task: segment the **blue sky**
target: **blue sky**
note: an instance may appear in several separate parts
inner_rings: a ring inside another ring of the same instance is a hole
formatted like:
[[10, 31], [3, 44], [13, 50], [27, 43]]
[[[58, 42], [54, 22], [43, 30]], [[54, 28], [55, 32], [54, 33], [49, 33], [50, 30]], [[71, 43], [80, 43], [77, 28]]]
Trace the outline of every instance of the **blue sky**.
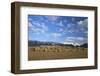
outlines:
[[45, 41], [60, 42], [60, 43], [69, 44], [80, 45], [86, 43], [87, 43], [88, 38], [87, 34], [88, 36], [88, 19], [87, 17], [83, 17], [67, 16], [53, 16], [47, 15], [49, 16], [43, 15], [28, 15], [28, 39], [30, 40]]

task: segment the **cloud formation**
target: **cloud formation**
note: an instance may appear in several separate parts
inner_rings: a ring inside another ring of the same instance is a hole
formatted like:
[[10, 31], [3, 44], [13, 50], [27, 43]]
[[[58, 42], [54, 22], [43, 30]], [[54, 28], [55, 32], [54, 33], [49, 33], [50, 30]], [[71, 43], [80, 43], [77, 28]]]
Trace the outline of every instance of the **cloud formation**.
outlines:
[[52, 33], [51, 35], [55, 38], [57, 38], [61, 36], [61, 33]]
[[88, 42], [88, 18], [86, 17], [81, 17], [65, 16], [53, 16], [37, 15], [29, 15], [28, 18], [29, 35], [29, 39], [36, 40], [40, 40], [49, 41], [58, 42], [70, 44], [79, 45], [83, 44]]
[[78, 45], [83, 45], [81, 44], [87, 43], [87, 38], [81, 37], [66, 37], [65, 42], [64, 40], [64, 44], [68, 44], [69, 42], [69, 44]]
[[47, 20], [52, 21], [57, 21], [59, 17], [60, 16], [45, 16]]
[[62, 21], [61, 20], [58, 24], [58, 26], [63, 27], [64, 25]]
[[49, 30], [48, 29], [48, 28], [44, 23], [34, 22], [29, 22], [28, 27], [29, 25], [29, 27], [33, 33], [44, 33]]
[[83, 19], [85, 20], [82, 20], [76, 23], [79, 25], [84, 28], [85, 28], [89, 27], [87, 26], [88, 24], [88, 19]]

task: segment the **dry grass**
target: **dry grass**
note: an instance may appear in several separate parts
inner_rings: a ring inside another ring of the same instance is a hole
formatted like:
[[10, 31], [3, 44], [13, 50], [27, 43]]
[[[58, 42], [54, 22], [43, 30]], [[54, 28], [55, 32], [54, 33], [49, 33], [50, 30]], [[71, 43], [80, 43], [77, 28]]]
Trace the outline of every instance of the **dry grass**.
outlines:
[[88, 57], [88, 53], [87, 48], [76, 47], [62, 46], [53, 46], [49, 45], [47, 46], [43, 46], [35, 47], [37, 46], [31, 47], [29, 47], [28, 50], [28, 60], [42, 60], [57, 59], [66, 59], [81, 58], [87, 58]]

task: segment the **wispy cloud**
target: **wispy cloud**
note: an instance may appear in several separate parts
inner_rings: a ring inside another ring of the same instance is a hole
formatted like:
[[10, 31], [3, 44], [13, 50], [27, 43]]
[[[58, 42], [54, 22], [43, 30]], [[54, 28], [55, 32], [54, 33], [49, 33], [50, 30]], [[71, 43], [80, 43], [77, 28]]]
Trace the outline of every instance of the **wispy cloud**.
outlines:
[[32, 21], [34, 19], [30, 18], [29, 17], [28, 21]]
[[61, 27], [65, 26], [64, 25], [62, 21], [60, 21], [57, 25]]
[[63, 32], [63, 28], [59, 28], [58, 32], [59, 30], [59, 32]]
[[30, 37], [34, 40], [40, 40], [53, 41], [71, 44], [78, 45], [82, 44], [86, 42], [87, 44], [88, 30], [88, 21], [87, 17], [71, 17], [67, 16], [69, 17], [65, 16], [52, 16], [36, 15], [32, 15], [28, 17], [29, 36]]
[[72, 29], [78, 26], [76, 26], [76, 25], [72, 23], [68, 23], [67, 26], [68, 29]]
[[79, 45], [83, 45], [81, 44], [87, 43], [87, 38], [81, 37], [66, 37], [65, 42], [64, 40], [64, 44], [68, 44]]
[[52, 33], [51, 35], [55, 38], [57, 38], [61, 36], [61, 33]]
[[66, 19], [64, 20], [62, 21], [66, 23], [69, 21]]
[[62, 27], [64, 28], [60, 28], [63, 30], [63, 33], [74, 33], [79, 32], [80, 28], [77, 26], [75, 25], [77, 24], [69, 23], [67, 24], [66, 25], [66, 26]]
[[73, 21], [75, 21], [75, 18], [70, 19]]
[[59, 16], [44, 16], [48, 19], [46, 20], [54, 21], [58, 20]]
[[28, 28], [29, 26], [30, 28], [34, 26], [33, 25], [30, 21], [28, 24]]
[[44, 24], [46, 23], [41, 23], [37, 22], [33, 21], [35, 22], [29, 22], [28, 27], [29, 25], [29, 27], [33, 33], [46, 33], [44, 32], [48, 31], [48, 27]]
[[76, 23], [82, 27], [87, 28], [88, 26], [88, 19], [84, 19], [82, 22], [82, 20]]

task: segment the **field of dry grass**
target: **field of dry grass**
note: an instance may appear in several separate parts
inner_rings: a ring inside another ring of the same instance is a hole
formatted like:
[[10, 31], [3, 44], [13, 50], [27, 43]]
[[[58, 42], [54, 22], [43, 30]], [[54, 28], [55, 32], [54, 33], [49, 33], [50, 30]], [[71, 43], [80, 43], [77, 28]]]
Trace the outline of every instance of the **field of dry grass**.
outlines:
[[87, 58], [88, 56], [88, 52], [87, 48], [77, 47], [64, 46], [60, 46], [56, 45], [58, 46], [46, 45], [48, 46], [40, 46], [36, 47], [38, 46], [30, 47], [28, 49], [28, 60], [42, 60], [57, 59], [67, 59], [82, 58]]

